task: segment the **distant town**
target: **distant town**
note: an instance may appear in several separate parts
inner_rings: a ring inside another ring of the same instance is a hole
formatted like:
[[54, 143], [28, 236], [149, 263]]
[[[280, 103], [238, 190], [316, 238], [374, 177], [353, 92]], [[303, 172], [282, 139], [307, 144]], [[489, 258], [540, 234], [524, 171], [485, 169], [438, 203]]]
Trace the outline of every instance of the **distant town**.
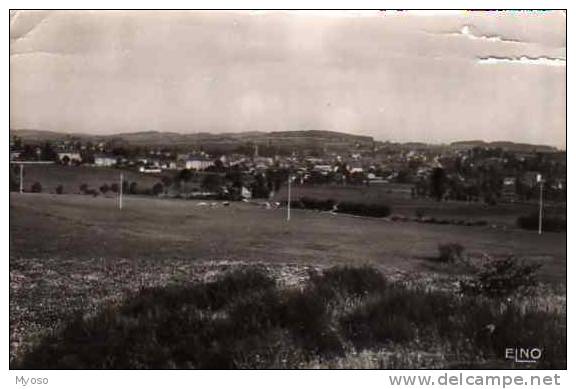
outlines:
[[[541, 177], [546, 201], [566, 202], [566, 152], [553, 147], [503, 142], [464, 141], [443, 145], [416, 143], [397, 143], [376, 141], [371, 137], [324, 131], [262, 132], [214, 135], [210, 134], [183, 134], [148, 132], [107, 136], [70, 135], [52, 132], [21, 130], [10, 132], [10, 158], [12, 165], [10, 177], [11, 190], [18, 190], [18, 164], [32, 163], [122, 169], [156, 177], [159, 181], [150, 188], [139, 188], [136, 182], [125, 182], [125, 193], [191, 198], [213, 198], [231, 200], [272, 197], [287, 181], [289, 176], [296, 185], [389, 185], [391, 191], [399, 191], [412, 198], [431, 198], [439, 201], [452, 200], [493, 204], [504, 202], [528, 202], [538, 200]], [[90, 189], [85, 185], [80, 191], [95, 195], [118, 189], [113, 184]], [[20, 189], [31, 192], [43, 190], [41, 183], [28, 182]], [[54, 193], [66, 192], [67, 188], [55, 187]]]

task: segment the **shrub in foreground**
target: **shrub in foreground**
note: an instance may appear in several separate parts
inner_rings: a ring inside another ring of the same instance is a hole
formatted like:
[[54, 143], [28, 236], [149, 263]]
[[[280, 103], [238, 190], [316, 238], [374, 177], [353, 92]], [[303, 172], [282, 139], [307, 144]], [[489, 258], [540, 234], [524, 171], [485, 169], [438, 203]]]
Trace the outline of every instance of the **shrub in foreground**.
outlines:
[[435, 290], [410, 288], [403, 284], [386, 282], [377, 270], [370, 268], [338, 267], [314, 274], [302, 288], [280, 288], [272, 277], [260, 268], [251, 268], [230, 272], [211, 282], [144, 289], [120, 305], [107, 305], [96, 315], [78, 317], [59, 331], [49, 336], [16, 363], [14, 368], [46, 369], [57, 368], [110, 369], [219, 368], [298, 368], [312, 360], [320, 362], [342, 357], [346, 353], [368, 349], [378, 350], [417, 343], [422, 350], [436, 352], [438, 345], [448, 344], [455, 350], [468, 343], [474, 351], [474, 357], [501, 358], [504, 349], [510, 347], [540, 347], [546, 351], [538, 367], [549, 368], [566, 368], [566, 329], [563, 325], [566, 316], [519, 308], [480, 296], [459, 296]]
[[518, 260], [512, 256], [502, 259], [493, 259], [489, 258], [483, 265], [476, 269], [476, 273], [472, 279], [461, 283], [461, 289], [463, 293], [471, 295], [485, 295], [491, 297], [502, 297], [511, 295], [520, 292], [529, 292], [536, 284], [536, 273], [542, 264], [527, 264]]
[[349, 296], [360, 297], [365, 296], [383, 289], [387, 285], [386, 281], [381, 272], [372, 267], [366, 266], [361, 267], [343, 266], [337, 266], [326, 270], [321, 273], [311, 273], [309, 282], [313, 293], [318, 294], [324, 301], [328, 302], [339, 296]]
[[[277, 346], [291, 355], [297, 355], [300, 362], [318, 355], [329, 356], [341, 356], [343, 348], [330, 324], [325, 304], [315, 295], [308, 295], [301, 291], [278, 289], [273, 279], [260, 269], [247, 269], [230, 273], [213, 282], [195, 285], [144, 289], [121, 306], [108, 306], [95, 316], [76, 318], [61, 331], [48, 337], [32, 352], [24, 356], [17, 368], [131, 369], [146, 368], [217, 368], [221, 369], [245, 367], [247, 362], [258, 360], [258, 366], [272, 367], [271, 362], [259, 360], [255, 354]], [[270, 345], [270, 341], [283, 341], [281, 345]]]
[[453, 243], [439, 244], [438, 247], [438, 256], [437, 260], [440, 262], [452, 263], [463, 260], [464, 247], [458, 243], [451, 242]]

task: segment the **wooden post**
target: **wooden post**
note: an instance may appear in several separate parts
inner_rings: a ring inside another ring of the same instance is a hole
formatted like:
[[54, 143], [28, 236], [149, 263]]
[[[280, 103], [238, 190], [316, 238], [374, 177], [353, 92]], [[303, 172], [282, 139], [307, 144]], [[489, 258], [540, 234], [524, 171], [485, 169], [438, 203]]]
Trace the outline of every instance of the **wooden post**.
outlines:
[[21, 195], [23, 192], [23, 165], [24, 164], [20, 163], [20, 176], [19, 191]]
[[540, 236], [542, 234], [543, 214], [543, 180], [541, 180], [540, 183], [540, 195], [539, 214], [539, 225], [538, 232]]
[[288, 182], [288, 195], [287, 214], [287, 222], [289, 222], [291, 217], [291, 176], [289, 173]]
[[119, 195], [119, 209], [122, 210], [123, 206], [123, 175], [121, 172], [120, 176]]

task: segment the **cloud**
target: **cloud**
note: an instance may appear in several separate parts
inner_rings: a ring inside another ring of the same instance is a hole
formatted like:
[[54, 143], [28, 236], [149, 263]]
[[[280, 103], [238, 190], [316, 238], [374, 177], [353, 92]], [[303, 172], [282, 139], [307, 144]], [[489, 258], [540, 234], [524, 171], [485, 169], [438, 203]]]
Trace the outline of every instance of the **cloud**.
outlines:
[[478, 59], [478, 63], [490, 65], [495, 64], [511, 64], [534, 65], [540, 65], [561, 67], [566, 66], [566, 60], [561, 58], [539, 57], [529, 57], [525, 56], [517, 57], [499, 57], [492, 56], [488, 57], [483, 57]]

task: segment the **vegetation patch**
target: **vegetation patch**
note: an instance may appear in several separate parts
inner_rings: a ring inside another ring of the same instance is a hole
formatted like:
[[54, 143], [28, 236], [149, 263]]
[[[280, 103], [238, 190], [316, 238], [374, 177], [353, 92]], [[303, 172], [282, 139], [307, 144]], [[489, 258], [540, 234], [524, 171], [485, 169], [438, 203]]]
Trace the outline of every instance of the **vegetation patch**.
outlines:
[[294, 205], [298, 208], [309, 209], [323, 211], [332, 211], [335, 205], [335, 201], [331, 199], [317, 199], [309, 197], [301, 197]]
[[482, 265], [476, 266], [474, 278], [461, 282], [461, 289], [463, 293], [470, 295], [483, 295], [491, 297], [505, 297], [520, 293], [526, 295], [532, 293], [537, 284], [536, 279], [536, 271], [541, 268], [541, 264], [527, 264], [512, 256], [502, 259], [493, 259], [489, 257]]
[[464, 252], [464, 248], [460, 243], [450, 242], [452, 243], [438, 244], [438, 255], [437, 260], [440, 262], [454, 263], [463, 260]]
[[[561, 232], [566, 231], [567, 225], [566, 218], [556, 216], [544, 215], [542, 219], [542, 230], [552, 232]], [[531, 214], [518, 217], [517, 222], [518, 227], [528, 230], [539, 230], [539, 213], [531, 213]]]
[[390, 215], [391, 211], [389, 206], [381, 204], [372, 204], [349, 202], [340, 202], [337, 206], [336, 212], [349, 214], [361, 216], [382, 217], [387, 217]]
[[[16, 360], [11, 367], [31, 369], [76, 368], [90, 369], [189, 368], [296, 368], [317, 364], [321, 366], [372, 350], [398, 352], [403, 349], [416, 347], [425, 353], [443, 348], [442, 361], [465, 363], [479, 359], [502, 361], [505, 348], [538, 346], [545, 351], [538, 367], [566, 368], [566, 340], [565, 315], [539, 310], [533, 307], [521, 307], [477, 295], [462, 295], [416, 287], [386, 280], [378, 270], [370, 267], [336, 267], [313, 273], [301, 286], [280, 286], [275, 278], [261, 268], [249, 267], [231, 271], [212, 281], [143, 289], [119, 304], [107, 304], [95, 316], [79, 315], [61, 329], [44, 338], [37, 346]], [[461, 350], [453, 356], [449, 350]]]

